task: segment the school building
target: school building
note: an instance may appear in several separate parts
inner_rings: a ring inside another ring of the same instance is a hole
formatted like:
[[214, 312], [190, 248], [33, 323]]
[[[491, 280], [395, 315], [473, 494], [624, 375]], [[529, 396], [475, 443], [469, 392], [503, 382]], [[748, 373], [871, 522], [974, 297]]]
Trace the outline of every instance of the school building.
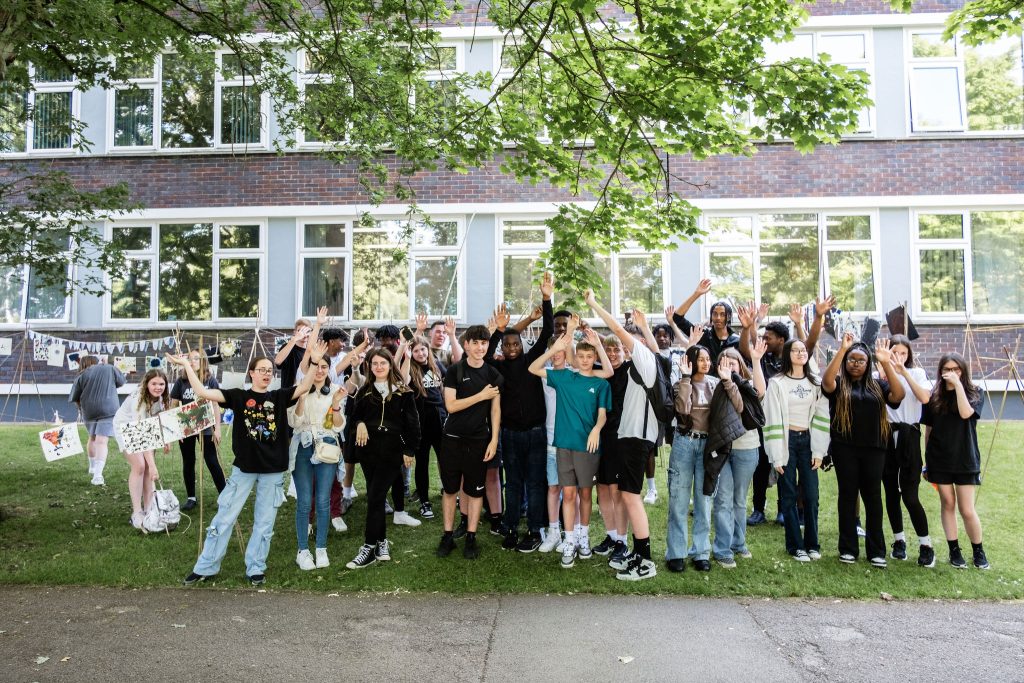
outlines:
[[[419, 311], [455, 317], [461, 326], [485, 321], [499, 300], [524, 313], [539, 297], [530, 281], [531, 267], [550, 239], [542, 221], [570, 196], [545, 185], [521, 185], [498, 171], [498, 161], [463, 175], [439, 170], [412, 179], [420, 206], [433, 221], [407, 229], [405, 204], [370, 206], [357, 183], [355, 166], [327, 162], [318, 155], [322, 143], [303, 139], [282, 155], [274, 150], [283, 137], [268, 95], [258, 103], [259, 119], [244, 120], [238, 98], [247, 97], [226, 53], [216, 53], [208, 78], [192, 79], [190, 97], [209, 102], [208, 120], [183, 122], [180, 68], [173, 55], [162, 55], [134, 81], [139, 90], [75, 90], [75, 83], [38, 73], [34, 120], [3, 140], [0, 175], [14, 163], [63, 169], [85, 187], [125, 180], [145, 208], [96, 228], [126, 245], [131, 275], [112, 282], [106, 296], [72, 295], [34, 285], [31, 271], [0, 268], [0, 337], [12, 337], [12, 356], [0, 357], [0, 394], [20, 397], [19, 419], [67, 409], [64, 399], [75, 374], [66, 365], [55, 367], [18, 350], [26, 330], [58, 340], [129, 344], [110, 355], [156, 353], [138, 342], [184, 333], [191, 342], [240, 339], [244, 353], [223, 366], [240, 369], [257, 326], [268, 343], [321, 304], [329, 305], [333, 321], [346, 329], [408, 321]], [[841, 143], [803, 156], [787, 143], [761, 144], [752, 158], [719, 157], [701, 161], [673, 155], [673, 173], [708, 185], [688, 197], [703, 210], [704, 244], [684, 243], [663, 254], [629, 248], [605, 260], [610, 309], [616, 315], [636, 306], [659, 318], [667, 303], [680, 304], [703, 276], [715, 280], [713, 295], [690, 311], [691, 318], [702, 318], [710, 301], [723, 297], [769, 301], [778, 315], [790, 301], [806, 303], [825, 290], [835, 293], [846, 320], [877, 319], [904, 302], [921, 336], [917, 346], [930, 376], [941, 351], [968, 349], [991, 391], [1010, 390], [1009, 414], [1021, 414], [1009, 358], [1016, 359], [1024, 315], [1024, 70], [1020, 34], [979, 48], [941, 40], [945, 19], [962, 1], [924, 0], [909, 14], [895, 13], [884, 0], [817, 3], [795, 41], [771, 50], [780, 56], [822, 55], [870, 75], [873, 107], [861, 113], [860, 128]], [[467, 25], [443, 28], [442, 71], [501, 72], [501, 35], [495, 30]], [[93, 147], [87, 154], [71, 151], [71, 140], [46, 130], [49, 117], [77, 117]], [[396, 266], [393, 249], [405, 246], [408, 258]], [[355, 219], [367, 210], [377, 221], [358, 225]], [[12, 420], [13, 402], [7, 399], [2, 420]], [[297, 68], [299, 84], [310, 78]]]

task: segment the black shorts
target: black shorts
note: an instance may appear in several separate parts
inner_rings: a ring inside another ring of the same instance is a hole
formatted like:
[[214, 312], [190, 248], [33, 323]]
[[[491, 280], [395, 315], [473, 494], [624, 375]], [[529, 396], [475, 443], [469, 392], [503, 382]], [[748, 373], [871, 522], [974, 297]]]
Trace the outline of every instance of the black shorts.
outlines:
[[636, 438], [618, 439], [617, 450], [622, 463], [618, 479], [618, 487], [620, 492], [638, 494], [642, 492], [646, 477], [646, 466], [655, 446], [652, 442]]
[[619, 440], [614, 434], [609, 436], [602, 434], [601, 439], [601, 455], [598, 469], [597, 482], [600, 485], [618, 485], [619, 481], [619, 477], [622, 467], [622, 461], [619, 452]]
[[454, 495], [462, 491], [467, 497], [478, 498], [483, 496], [484, 492], [487, 464], [483, 459], [490, 439], [457, 438], [446, 435], [442, 437], [441, 449], [438, 455], [438, 465], [442, 489], [445, 494]]
[[926, 474], [928, 482], [937, 485], [965, 485], [977, 486], [981, 484], [980, 473], [961, 473], [935, 472], [928, 470]]

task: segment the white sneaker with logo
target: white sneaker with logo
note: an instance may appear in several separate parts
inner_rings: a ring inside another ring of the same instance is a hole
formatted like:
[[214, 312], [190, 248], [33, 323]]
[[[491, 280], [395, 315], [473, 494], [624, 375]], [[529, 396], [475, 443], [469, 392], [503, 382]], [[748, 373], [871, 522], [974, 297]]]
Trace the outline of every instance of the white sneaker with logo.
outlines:
[[316, 568], [324, 568], [329, 567], [330, 563], [328, 557], [326, 548], [315, 548], [315, 564]]
[[561, 532], [553, 532], [549, 529], [546, 534], [544, 540], [539, 548], [539, 552], [546, 553], [553, 551], [562, 543]]
[[643, 503], [649, 505], [653, 505], [657, 502], [658, 495], [656, 490], [648, 490], [647, 494], [643, 497]]
[[395, 512], [393, 518], [393, 523], [397, 525], [403, 525], [413, 527], [417, 527], [421, 525], [421, 521], [413, 517], [404, 511], [399, 512]]
[[304, 550], [301, 550], [297, 553], [296, 562], [300, 569], [304, 571], [309, 571], [315, 569], [316, 567], [313, 556], [308, 549]]
[[348, 528], [342, 516], [338, 516], [331, 519], [331, 523], [334, 529], [339, 532], [345, 532]]
[[657, 575], [656, 566], [653, 561], [643, 558], [638, 554], [634, 553], [625, 569], [619, 571], [616, 575], [617, 580], [632, 581], [638, 581], [651, 578]]

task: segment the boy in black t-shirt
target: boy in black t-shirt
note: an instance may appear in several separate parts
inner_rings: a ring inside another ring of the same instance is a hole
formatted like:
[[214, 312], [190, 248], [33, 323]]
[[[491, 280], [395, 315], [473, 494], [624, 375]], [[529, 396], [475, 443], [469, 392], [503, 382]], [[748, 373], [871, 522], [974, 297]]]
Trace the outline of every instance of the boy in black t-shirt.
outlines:
[[[212, 400], [233, 410], [232, 447], [235, 456], [231, 474], [218, 500], [218, 510], [208, 528], [202, 552], [191, 573], [184, 581], [186, 586], [207, 580], [218, 573], [229, 543], [232, 529], [252, 489], [256, 487], [253, 529], [245, 554], [246, 575], [253, 586], [265, 584], [266, 562], [278, 507], [284, 502], [283, 476], [289, 465], [288, 447], [289, 443], [286, 410], [301, 396], [308, 392], [313, 383], [313, 373], [308, 373], [298, 387], [286, 387], [271, 391], [267, 390], [273, 377], [273, 364], [269, 358], [254, 358], [249, 365], [251, 388], [222, 390], [206, 388], [189, 364], [186, 356], [167, 356], [168, 361], [183, 369], [197, 398]], [[319, 342], [310, 348], [310, 358], [317, 364], [326, 351], [326, 344]]]
[[484, 363], [490, 335], [486, 327], [477, 324], [465, 332], [464, 359], [450, 367], [444, 379], [444, 401], [449, 415], [445, 423], [438, 463], [443, 493], [444, 532], [437, 551], [438, 557], [447, 557], [456, 546], [453, 537], [456, 496], [460, 491], [468, 501], [468, 528], [463, 553], [468, 560], [479, 556], [476, 537], [485, 486], [486, 463], [496, 457], [501, 419], [500, 392], [504, 380], [496, 369]]

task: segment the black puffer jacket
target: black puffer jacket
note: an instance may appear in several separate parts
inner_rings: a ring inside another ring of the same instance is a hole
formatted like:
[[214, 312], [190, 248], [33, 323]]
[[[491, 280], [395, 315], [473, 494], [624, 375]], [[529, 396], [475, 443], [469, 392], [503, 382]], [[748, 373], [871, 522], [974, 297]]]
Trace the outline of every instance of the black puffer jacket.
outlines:
[[396, 439], [400, 440], [402, 454], [414, 456], [420, 440], [420, 425], [413, 392], [404, 387], [400, 390], [389, 395], [386, 400], [371, 383], [367, 383], [356, 392], [354, 399], [354, 405], [350, 420], [353, 427], [352, 436], [354, 440], [356, 426], [360, 423], [366, 424], [370, 441], [382, 438], [386, 440]]

